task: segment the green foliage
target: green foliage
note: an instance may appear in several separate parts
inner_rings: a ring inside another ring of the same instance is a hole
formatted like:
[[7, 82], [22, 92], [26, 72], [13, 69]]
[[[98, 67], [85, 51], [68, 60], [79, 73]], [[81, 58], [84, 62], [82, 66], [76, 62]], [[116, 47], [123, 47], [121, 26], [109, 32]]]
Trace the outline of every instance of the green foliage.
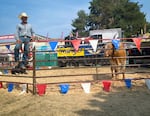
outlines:
[[72, 25], [74, 27], [76, 28], [74, 29], [73, 30], [74, 33], [78, 32], [80, 36], [87, 36], [88, 35], [87, 30], [88, 30], [87, 27], [87, 21], [88, 15], [82, 10], [81, 9], [78, 13], [78, 18], [76, 18], [76, 19], [71, 22], [73, 22]]
[[[90, 30], [101, 29], [118, 28], [122, 28], [123, 31], [124, 29], [124, 33], [126, 37], [131, 37], [132, 35], [136, 35], [141, 32], [141, 29], [144, 29], [144, 25], [147, 24], [148, 27], [149, 25], [150, 24], [146, 22], [145, 15], [144, 13], [140, 11], [140, 10], [142, 6], [137, 2], [132, 2], [129, 0], [93, 0], [90, 2], [90, 6], [89, 8], [90, 12], [88, 16], [83, 10], [82, 10], [78, 12], [78, 18], [77, 18], [72, 22], [72, 26], [76, 29], [73, 29], [80, 32], [79, 34], [83, 34], [84, 36], [83, 32], [86, 32]], [[149, 26], [148, 28], [150, 29]]]
[[147, 29], [147, 33], [148, 31], [150, 34], [150, 23], [148, 21], [146, 25]]

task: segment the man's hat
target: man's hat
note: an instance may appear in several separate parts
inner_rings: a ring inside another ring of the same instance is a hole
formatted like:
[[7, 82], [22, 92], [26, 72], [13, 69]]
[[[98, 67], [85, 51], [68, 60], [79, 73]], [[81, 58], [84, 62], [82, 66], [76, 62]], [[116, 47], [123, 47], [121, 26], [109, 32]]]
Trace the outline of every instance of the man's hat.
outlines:
[[24, 12], [23, 12], [17, 17], [20, 19], [23, 17], [28, 17], [28, 15]]

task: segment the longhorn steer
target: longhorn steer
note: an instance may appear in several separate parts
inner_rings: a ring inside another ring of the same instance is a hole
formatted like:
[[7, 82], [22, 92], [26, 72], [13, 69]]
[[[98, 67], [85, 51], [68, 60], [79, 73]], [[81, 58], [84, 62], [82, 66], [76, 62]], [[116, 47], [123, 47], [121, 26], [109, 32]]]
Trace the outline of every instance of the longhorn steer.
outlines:
[[118, 78], [118, 74], [121, 73], [122, 73], [123, 79], [125, 78], [126, 61], [126, 51], [123, 43], [120, 42], [119, 48], [117, 49], [115, 49], [114, 45], [111, 43], [107, 43], [105, 46], [104, 56], [106, 57], [110, 57], [110, 62], [111, 68], [112, 78]]

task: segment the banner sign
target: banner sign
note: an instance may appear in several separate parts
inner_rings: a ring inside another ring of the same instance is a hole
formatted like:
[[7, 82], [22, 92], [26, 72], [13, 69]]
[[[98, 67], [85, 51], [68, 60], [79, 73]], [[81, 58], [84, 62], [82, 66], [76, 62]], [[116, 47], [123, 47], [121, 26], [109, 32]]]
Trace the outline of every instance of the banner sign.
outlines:
[[74, 51], [73, 48], [57, 48], [57, 52], [58, 50], [57, 55], [59, 57], [66, 57], [79, 56], [84, 56], [84, 48], [79, 48], [79, 50], [78, 51]]

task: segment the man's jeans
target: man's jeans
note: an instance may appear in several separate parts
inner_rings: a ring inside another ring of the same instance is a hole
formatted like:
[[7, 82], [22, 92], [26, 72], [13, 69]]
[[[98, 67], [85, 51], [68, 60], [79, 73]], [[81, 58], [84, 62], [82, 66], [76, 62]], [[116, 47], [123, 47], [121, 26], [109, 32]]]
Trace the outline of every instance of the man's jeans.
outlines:
[[[28, 57], [29, 51], [29, 46], [30, 38], [28, 38], [20, 37], [21, 43], [17, 43], [14, 49], [14, 57], [16, 62], [18, 62], [22, 60], [22, 66], [26, 66], [27, 64]], [[23, 50], [23, 55], [21, 59], [20, 58], [21, 54], [20, 56], [19, 50], [21, 49], [21, 47]], [[22, 43], [23, 45], [24, 43], [24, 48], [23, 48], [22, 47]]]

